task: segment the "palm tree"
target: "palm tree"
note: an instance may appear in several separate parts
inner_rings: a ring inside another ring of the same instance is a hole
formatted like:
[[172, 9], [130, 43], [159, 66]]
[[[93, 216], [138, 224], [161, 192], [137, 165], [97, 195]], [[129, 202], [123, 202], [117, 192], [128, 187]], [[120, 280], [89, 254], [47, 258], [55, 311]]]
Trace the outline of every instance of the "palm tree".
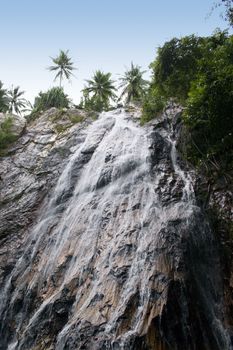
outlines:
[[33, 106], [31, 102], [29, 101], [25, 101], [25, 106], [22, 110], [21, 112], [23, 112], [25, 114], [30, 114], [33, 110]]
[[92, 79], [93, 80], [86, 80], [88, 84], [88, 86], [83, 89], [83, 93], [86, 98], [90, 101], [91, 99], [91, 101], [96, 109], [96, 110], [101, 111], [104, 109], [108, 109], [109, 107], [110, 100], [116, 98], [116, 94], [114, 92], [116, 89], [114, 85], [114, 81], [111, 80], [111, 73], [103, 73], [102, 71], [98, 70], [97, 70], [94, 75]]
[[60, 50], [60, 52], [58, 56], [54, 58], [51, 57], [52, 60], [55, 65], [53, 66], [48, 67], [48, 70], [53, 71], [57, 71], [57, 73], [54, 80], [57, 80], [55, 79], [59, 78], [59, 85], [61, 88], [61, 84], [62, 80], [64, 77], [69, 80], [72, 75], [73, 75], [72, 71], [76, 69], [73, 65], [74, 64], [71, 60], [71, 59], [68, 55], [68, 50], [66, 51]]
[[14, 88], [12, 85], [12, 89], [8, 92], [8, 98], [9, 104], [8, 111], [11, 113], [15, 112], [17, 114], [21, 114], [21, 108], [25, 108], [27, 104], [27, 103], [26, 99], [22, 98], [21, 98], [24, 93], [24, 91], [19, 91], [20, 87], [18, 86]]
[[3, 113], [7, 112], [9, 106], [9, 102], [7, 94], [7, 90], [3, 88], [3, 84], [0, 80], [0, 112], [4, 112]]
[[147, 86], [148, 82], [142, 77], [145, 72], [146, 71], [141, 71], [141, 67], [137, 65], [135, 66], [132, 62], [131, 64], [131, 68], [127, 70], [124, 74], [120, 79], [121, 81], [120, 88], [124, 88], [121, 94], [120, 99], [124, 96], [126, 95], [126, 102], [127, 104], [134, 100], [140, 100], [144, 94], [146, 86]]

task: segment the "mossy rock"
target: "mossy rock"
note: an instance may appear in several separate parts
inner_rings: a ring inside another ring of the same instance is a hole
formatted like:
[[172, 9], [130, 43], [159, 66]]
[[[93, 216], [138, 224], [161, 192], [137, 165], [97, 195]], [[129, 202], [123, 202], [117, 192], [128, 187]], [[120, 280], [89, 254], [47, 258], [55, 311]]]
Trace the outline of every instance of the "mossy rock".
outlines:
[[64, 133], [65, 131], [71, 127], [71, 125], [69, 124], [57, 124], [55, 127], [56, 132], [60, 134], [60, 133]]
[[80, 115], [74, 115], [70, 114], [69, 116], [69, 120], [70, 120], [72, 124], [80, 123], [85, 119], [84, 116]]

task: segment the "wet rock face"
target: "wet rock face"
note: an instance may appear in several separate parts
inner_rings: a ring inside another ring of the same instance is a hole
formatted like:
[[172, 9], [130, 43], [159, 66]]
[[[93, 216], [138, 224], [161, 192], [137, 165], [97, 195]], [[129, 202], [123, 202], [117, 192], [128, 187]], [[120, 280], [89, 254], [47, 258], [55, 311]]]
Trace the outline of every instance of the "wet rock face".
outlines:
[[147, 350], [188, 349], [219, 350], [232, 348], [228, 330], [224, 324], [222, 285], [217, 245], [204, 215], [196, 203], [193, 187], [195, 175], [182, 165], [176, 150], [176, 141], [179, 128], [178, 110], [169, 110], [166, 115], [142, 128], [133, 117], [121, 110], [102, 114], [94, 123], [86, 122], [68, 127], [62, 135], [55, 130], [53, 124], [55, 110], [51, 111], [33, 124], [5, 158], [1, 159], [1, 190], [2, 196], [0, 229], [2, 233], [1, 259], [0, 338], [0, 349], [26, 349]]
[[[225, 165], [221, 165], [221, 158], [213, 161], [211, 160], [200, 167], [199, 166], [197, 174], [195, 177], [195, 184], [194, 188], [198, 205], [203, 207], [209, 219], [212, 229], [218, 242], [221, 267], [221, 275], [223, 280], [224, 298], [224, 312], [225, 322], [231, 329], [233, 326], [233, 246], [233, 228], [232, 224], [233, 220], [233, 184], [232, 182], [233, 170], [224, 171]], [[186, 158], [188, 148], [191, 141], [192, 143], [191, 135], [188, 129], [181, 123], [181, 131], [177, 146], [178, 150]]]
[[221, 266], [221, 275], [223, 278], [225, 323], [231, 328], [233, 327], [233, 234], [233, 188], [232, 181], [224, 176], [215, 176], [215, 180], [210, 181], [204, 172], [200, 173], [196, 183], [196, 192], [203, 203], [203, 197], [205, 198], [204, 205], [210, 219], [212, 229], [218, 241]]
[[[0, 255], [0, 280], [8, 275], [21, 253], [21, 240], [27, 236], [30, 226], [37, 216], [37, 213], [47, 200], [50, 190], [56, 182], [69, 157], [72, 153], [74, 148], [80, 144], [85, 136], [85, 127], [91, 120], [87, 120], [81, 124], [69, 125], [68, 133], [58, 133], [56, 130], [56, 124], [53, 119], [59, 112], [55, 109], [51, 109], [36, 121], [29, 125], [17, 142], [13, 144], [8, 151], [8, 155], [0, 158], [0, 238], [1, 242]], [[25, 119], [20, 132], [25, 128]], [[14, 118], [14, 126], [17, 120]]]

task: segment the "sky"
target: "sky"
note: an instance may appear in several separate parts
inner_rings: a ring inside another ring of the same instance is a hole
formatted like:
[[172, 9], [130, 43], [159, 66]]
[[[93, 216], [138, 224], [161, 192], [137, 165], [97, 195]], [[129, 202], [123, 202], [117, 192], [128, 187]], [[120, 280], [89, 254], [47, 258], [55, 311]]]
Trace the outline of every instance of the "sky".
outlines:
[[51, 57], [56, 57], [60, 49], [68, 51], [77, 69], [71, 82], [64, 82], [64, 90], [72, 98], [74, 103], [79, 103], [82, 89], [85, 83], [85, 79], [90, 79], [97, 69], [112, 73], [112, 77], [116, 82], [133, 61], [147, 71], [146, 78], [150, 77], [149, 65], [156, 56], [156, 49], [171, 38], [194, 34], [204, 36], [210, 35], [215, 28], [226, 29], [228, 24], [220, 17], [220, 9], [217, 9], [210, 14], [215, 0], [0, 0], [0, 30], [1, 34], [0, 55], [0, 79], [6, 88], [18, 86], [25, 91], [25, 97], [32, 102], [39, 91], [45, 91], [59, 83], [54, 81], [54, 74], [46, 69], [52, 64]]

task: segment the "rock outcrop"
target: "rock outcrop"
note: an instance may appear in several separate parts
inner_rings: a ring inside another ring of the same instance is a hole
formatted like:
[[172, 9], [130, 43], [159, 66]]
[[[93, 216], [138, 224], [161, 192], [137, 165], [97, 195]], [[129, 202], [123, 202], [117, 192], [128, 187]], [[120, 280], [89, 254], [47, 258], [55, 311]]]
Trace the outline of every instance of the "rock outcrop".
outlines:
[[23, 116], [19, 115], [8, 114], [0, 113], [0, 126], [5, 121], [10, 118], [12, 119], [12, 125], [10, 129], [11, 133], [16, 137], [20, 137], [23, 132], [26, 126], [26, 120]]
[[0, 263], [0, 283], [1, 287], [0, 310], [0, 349], [101, 350], [155, 350], [160, 349], [185, 350], [232, 350], [230, 326], [226, 324], [224, 304], [224, 285], [221, 273], [221, 260], [218, 243], [205, 214], [195, 197], [196, 174], [180, 160], [176, 150], [177, 137], [179, 130], [179, 110], [174, 109], [142, 128], [135, 119], [138, 113], [130, 114], [120, 110], [104, 113], [94, 122], [87, 118], [80, 123], [74, 124], [79, 118], [79, 112], [74, 119], [67, 113], [61, 115], [55, 110], [51, 110], [34, 122], [1, 160], [0, 174], [1, 182], [0, 230], [1, 234]]

